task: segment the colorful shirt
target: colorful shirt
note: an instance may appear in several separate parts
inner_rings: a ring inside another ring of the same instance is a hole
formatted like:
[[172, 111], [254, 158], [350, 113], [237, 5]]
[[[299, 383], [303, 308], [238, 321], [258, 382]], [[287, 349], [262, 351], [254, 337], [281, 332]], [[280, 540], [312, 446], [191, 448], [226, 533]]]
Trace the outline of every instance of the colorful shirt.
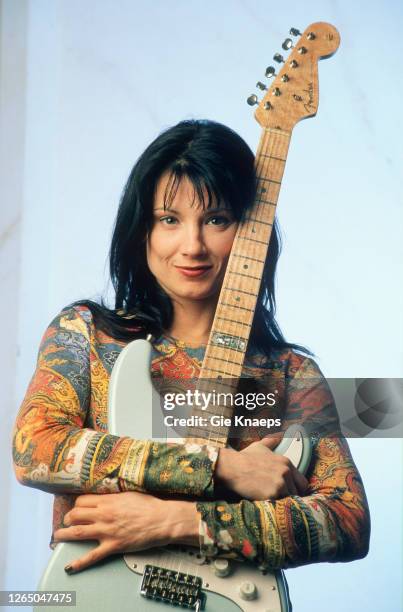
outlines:
[[[39, 351], [37, 366], [16, 420], [13, 438], [13, 455], [16, 476], [21, 483], [54, 493], [53, 529], [50, 547], [54, 547], [53, 532], [63, 525], [63, 517], [73, 506], [77, 495], [88, 493], [100, 494], [133, 491], [179, 495], [195, 501], [200, 517], [200, 549], [206, 555], [250, 560], [269, 569], [284, 568], [319, 561], [345, 561], [363, 557], [367, 551], [369, 535], [369, 513], [363, 486], [346, 441], [340, 434], [337, 415], [330, 391], [317, 365], [310, 359], [290, 350], [274, 351], [271, 359], [248, 350], [242, 376], [256, 380], [266, 390], [276, 383], [281, 396], [274, 409], [260, 410], [258, 418], [280, 416], [284, 427], [302, 419], [310, 424], [313, 454], [308, 474], [309, 489], [304, 497], [291, 496], [273, 501], [250, 501], [241, 499], [235, 503], [217, 498], [214, 475], [219, 449], [209, 442], [203, 445], [166, 443], [112, 435], [107, 432], [108, 385], [112, 367], [126, 342], [117, 340], [96, 328], [90, 310], [83, 306], [65, 308], [50, 324], [43, 337]], [[193, 348], [165, 335], [153, 341], [151, 374], [156, 384], [165, 378], [197, 379], [203, 361], [205, 346]], [[239, 450], [265, 435], [268, 430], [243, 427], [241, 436], [230, 441]], [[318, 434], [324, 423], [327, 437]], [[308, 379], [313, 380], [311, 385], [298, 383]]]

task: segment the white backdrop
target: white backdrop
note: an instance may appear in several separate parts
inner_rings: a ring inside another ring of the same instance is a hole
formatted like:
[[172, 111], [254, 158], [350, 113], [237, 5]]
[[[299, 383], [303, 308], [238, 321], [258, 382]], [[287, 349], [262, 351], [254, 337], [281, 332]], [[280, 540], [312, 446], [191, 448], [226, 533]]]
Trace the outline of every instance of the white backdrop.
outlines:
[[[5, 318], [17, 321], [5, 330], [6, 346], [1, 363], [7, 390], [1, 408], [7, 436], [34, 367], [39, 340], [48, 322], [66, 303], [85, 297], [96, 297], [107, 288], [106, 258], [119, 196], [131, 167], [146, 145], [163, 129], [185, 118], [211, 118], [233, 127], [255, 149], [261, 131], [245, 101], [293, 25], [303, 30], [312, 21], [329, 21], [341, 31], [341, 47], [335, 56], [319, 64], [320, 105], [317, 117], [295, 126], [278, 209], [285, 242], [278, 269], [278, 319], [288, 339], [310, 346], [326, 376], [397, 377], [402, 374], [402, 302], [401, 273], [402, 199], [399, 181], [402, 163], [401, 138], [401, 98], [403, 93], [399, 55], [403, 13], [400, 1], [367, 1], [364, 7], [346, 0], [320, 0], [281, 6], [268, 0], [172, 1], [88, 0], [3, 0], [1, 6], [1, 110], [2, 215], [0, 240]], [[373, 530], [369, 557], [351, 564], [314, 565], [286, 572], [296, 612], [355, 610], [364, 604], [367, 612], [400, 610], [402, 552], [401, 535], [401, 440], [352, 440], [353, 453], [364, 480], [371, 509]], [[6, 437], [1, 452], [4, 500], [1, 511], [3, 567], [3, 589], [33, 589], [49, 554], [51, 496], [19, 486], [11, 473], [9, 445]]]

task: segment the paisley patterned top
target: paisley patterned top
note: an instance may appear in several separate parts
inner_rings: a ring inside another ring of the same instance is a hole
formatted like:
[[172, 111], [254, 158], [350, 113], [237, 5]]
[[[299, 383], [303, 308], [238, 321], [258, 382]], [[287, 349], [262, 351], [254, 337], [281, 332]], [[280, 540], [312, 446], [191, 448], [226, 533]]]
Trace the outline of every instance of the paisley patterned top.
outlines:
[[[369, 513], [363, 486], [346, 441], [340, 434], [337, 415], [330, 391], [314, 361], [289, 350], [275, 352], [271, 359], [250, 351], [246, 357], [243, 376], [255, 379], [267, 389], [275, 380], [281, 395], [274, 409], [266, 408], [259, 411], [258, 418], [280, 416], [284, 427], [301, 420], [312, 425], [313, 456], [308, 473], [309, 489], [304, 497], [292, 496], [272, 501], [230, 500], [229, 496], [221, 497], [214, 481], [214, 472], [219, 449], [210, 443], [200, 446], [140, 440], [112, 435], [107, 432], [107, 404], [109, 377], [116, 358], [126, 343], [112, 338], [95, 327], [90, 310], [83, 306], [65, 308], [51, 323], [44, 334], [39, 351], [37, 366], [16, 420], [13, 436], [13, 453], [15, 473], [20, 483], [54, 493], [53, 531], [50, 546], [54, 547], [53, 532], [63, 525], [63, 516], [72, 508], [77, 495], [84, 493], [105, 493], [135, 490], [184, 496], [195, 501], [200, 517], [200, 547], [203, 554], [248, 560], [271, 569], [289, 567], [319, 561], [344, 561], [360, 558], [367, 553], [369, 537]], [[150, 374], [158, 381], [168, 377], [179, 379], [198, 378], [206, 346], [192, 348], [167, 336], [162, 336], [154, 341]], [[239, 450], [267, 434], [267, 429], [244, 427], [240, 436], [230, 443]], [[312, 385], [298, 385], [302, 379], [312, 379]], [[326, 437], [317, 434], [324, 425], [327, 432]]]

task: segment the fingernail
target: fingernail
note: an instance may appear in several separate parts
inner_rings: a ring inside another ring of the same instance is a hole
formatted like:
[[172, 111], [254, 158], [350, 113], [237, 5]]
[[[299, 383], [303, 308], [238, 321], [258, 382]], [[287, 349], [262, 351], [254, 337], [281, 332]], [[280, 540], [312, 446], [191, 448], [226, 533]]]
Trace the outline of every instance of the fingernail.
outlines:
[[73, 574], [75, 570], [74, 569], [71, 565], [66, 565], [64, 568], [65, 572], [70, 575], [71, 574]]

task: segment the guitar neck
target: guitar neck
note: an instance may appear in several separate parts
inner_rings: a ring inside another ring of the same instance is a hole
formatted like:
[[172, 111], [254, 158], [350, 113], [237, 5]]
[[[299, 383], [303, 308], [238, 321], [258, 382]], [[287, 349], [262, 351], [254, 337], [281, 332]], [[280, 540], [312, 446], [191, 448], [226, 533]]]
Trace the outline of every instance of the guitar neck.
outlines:
[[[200, 374], [199, 390], [208, 387], [210, 393], [213, 389], [218, 393], [235, 393], [238, 380], [241, 376], [266, 259], [290, 140], [291, 132], [278, 129], [267, 128], [263, 130], [256, 157], [257, 192], [253, 206], [247, 211], [238, 228], [233, 244], [218, 302], [213, 323]], [[186, 439], [196, 443], [205, 442], [207, 438], [219, 446], [226, 447], [230, 428], [224, 426], [210, 427], [199, 431], [192, 427], [192, 436]], [[195, 405], [191, 415], [206, 417], [210, 414], [218, 414], [212, 407], [203, 411]], [[233, 413], [233, 407], [219, 405], [219, 414], [229, 418]]]

